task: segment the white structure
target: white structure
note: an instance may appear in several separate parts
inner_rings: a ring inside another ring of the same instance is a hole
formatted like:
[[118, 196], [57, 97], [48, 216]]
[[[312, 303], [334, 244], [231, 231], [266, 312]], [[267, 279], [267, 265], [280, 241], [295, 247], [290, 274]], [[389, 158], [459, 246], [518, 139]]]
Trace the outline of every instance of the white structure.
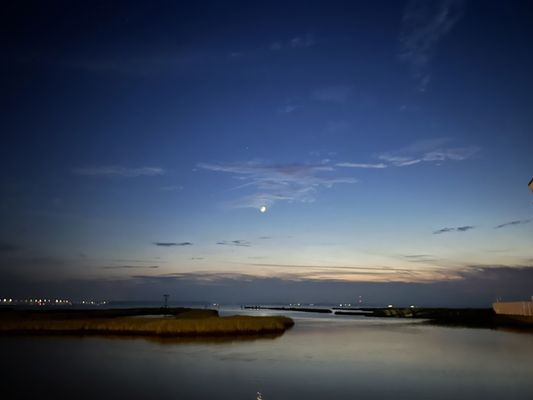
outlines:
[[508, 315], [523, 316], [533, 317], [533, 296], [532, 301], [512, 302], [498, 302], [493, 304], [493, 308], [496, 314]]

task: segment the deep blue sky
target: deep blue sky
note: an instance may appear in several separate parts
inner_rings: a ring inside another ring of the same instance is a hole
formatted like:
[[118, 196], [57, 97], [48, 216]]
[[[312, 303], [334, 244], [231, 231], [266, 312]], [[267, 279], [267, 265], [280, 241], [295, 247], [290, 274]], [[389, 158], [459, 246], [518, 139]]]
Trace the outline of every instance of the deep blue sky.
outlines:
[[488, 304], [497, 298], [512, 299], [533, 295], [533, 196], [526, 186], [533, 173], [533, 52], [533, 5], [527, 1], [222, 2], [15, 2], [4, 6], [1, 19], [3, 65], [1, 103], [0, 297], [77, 296], [138, 299], [157, 298], [166, 291], [177, 300], [233, 301], [353, 301], [361, 294], [368, 303]]

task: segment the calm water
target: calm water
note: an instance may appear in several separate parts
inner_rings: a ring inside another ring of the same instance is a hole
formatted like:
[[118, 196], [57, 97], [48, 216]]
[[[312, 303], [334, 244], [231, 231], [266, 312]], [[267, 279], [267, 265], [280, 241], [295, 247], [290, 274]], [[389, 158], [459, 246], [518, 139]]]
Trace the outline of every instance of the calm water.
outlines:
[[295, 327], [280, 337], [256, 340], [167, 342], [150, 341], [142, 339], [118, 339], [99, 337], [0, 337], [2, 399], [49, 398], [95, 399], [102, 398], [147, 399], [255, 399], [258, 391], [263, 394], [263, 399], [447, 399], [455, 398], [476, 399], [533, 399], [533, 334], [473, 329], [434, 327], [397, 320], [380, 320], [352, 317], [317, 316], [297, 314]]

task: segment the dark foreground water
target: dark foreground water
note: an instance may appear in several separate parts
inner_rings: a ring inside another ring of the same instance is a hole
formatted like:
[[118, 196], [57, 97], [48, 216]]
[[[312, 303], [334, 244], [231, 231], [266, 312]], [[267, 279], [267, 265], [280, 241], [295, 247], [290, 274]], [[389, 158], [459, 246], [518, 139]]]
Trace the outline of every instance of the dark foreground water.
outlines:
[[261, 392], [264, 400], [279, 399], [515, 399], [533, 400], [533, 334], [475, 329], [436, 327], [399, 320], [380, 320], [352, 317], [317, 316], [297, 314], [295, 327], [280, 337], [254, 340], [163, 342], [135, 339], [92, 337], [0, 337], [1, 399], [195, 399], [255, 400], [257, 392]]

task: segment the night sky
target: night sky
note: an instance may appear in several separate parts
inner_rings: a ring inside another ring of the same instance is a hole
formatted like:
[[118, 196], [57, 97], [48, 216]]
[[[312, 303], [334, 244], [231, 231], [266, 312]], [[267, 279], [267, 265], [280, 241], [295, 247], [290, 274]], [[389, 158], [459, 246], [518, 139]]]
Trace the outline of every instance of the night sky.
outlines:
[[533, 293], [533, 195], [526, 185], [533, 176], [533, 4], [529, 1], [272, 1], [222, 2], [17, 1], [3, 4], [0, 19], [2, 37], [0, 183], [0, 297], [66, 296], [111, 299], [158, 299], [167, 292], [174, 301], [259, 302], [353, 302], [361, 295], [365, 304], [488, 305], [496, 299], [527, 300]]

